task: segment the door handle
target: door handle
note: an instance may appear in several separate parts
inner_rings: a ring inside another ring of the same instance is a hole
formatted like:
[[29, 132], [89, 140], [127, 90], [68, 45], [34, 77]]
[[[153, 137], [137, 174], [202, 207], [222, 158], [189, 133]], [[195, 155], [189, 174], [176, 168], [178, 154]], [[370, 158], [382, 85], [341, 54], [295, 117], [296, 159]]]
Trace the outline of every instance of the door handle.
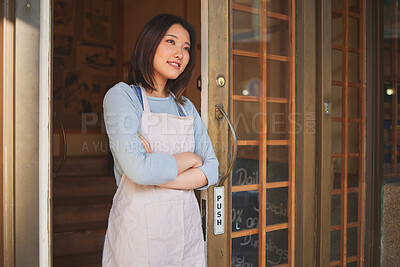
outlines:
[[[223, 106], [216, 105], [215, 107], [223, 116], [227, 121], [228, 124], [231, 131], [233, 142], [233, 151], [230, 163], [227, 170], [225, 174], [220, 174], [217, 186], [222, 186], [224, 182], [229, 175], [233, 168], [234, 164], [236, 160], [237, 154], [237, 138], [235, 130], [228, 116], [224, 111], [222, 107]], [[219, 117], [217, 118], [221, 118], [223, 117]]]
[[65, 130], [63, 125], [61, 121], [56, 112], [54, 112], [54, 117], [56, 118], [60, 125], [62, 133], [63, 143], [63, 157], [60, 166], [54, 171], [53, 176], [55, 178], [57, 174], [63, 166], [65, 162], [66, 158], [67, 150], [67, 143]]

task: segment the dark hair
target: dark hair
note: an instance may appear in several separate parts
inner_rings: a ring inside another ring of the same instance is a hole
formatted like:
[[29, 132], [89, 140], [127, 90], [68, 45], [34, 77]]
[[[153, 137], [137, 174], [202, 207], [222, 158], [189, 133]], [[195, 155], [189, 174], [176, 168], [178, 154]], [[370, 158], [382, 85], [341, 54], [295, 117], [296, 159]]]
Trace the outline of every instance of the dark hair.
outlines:
[[169, 14], [161, 14], [152, 18], [144, 27], [137, 40], [127, 69], [126, 82], [129, 84], [141, 84], [146, 90], [155, 91], [154, 80], [154, 72], [153, 63], [155, 54], [158, 46], [168, 29], [175, 24], [179, 24], [188, 31], [190, 38], [190, 44], [191, 44], [189, 61], [184, 71], [180, 74], [178, 78], [173, 80], [168, 80], [166, 84], [166, 89], [172, 91], [175, 95], [178, 102], [182, 104], [184, 103], [182, 96], [189, 83], [194, 69], [196, 58], [196, 34], [192, 26], [181, 17]]

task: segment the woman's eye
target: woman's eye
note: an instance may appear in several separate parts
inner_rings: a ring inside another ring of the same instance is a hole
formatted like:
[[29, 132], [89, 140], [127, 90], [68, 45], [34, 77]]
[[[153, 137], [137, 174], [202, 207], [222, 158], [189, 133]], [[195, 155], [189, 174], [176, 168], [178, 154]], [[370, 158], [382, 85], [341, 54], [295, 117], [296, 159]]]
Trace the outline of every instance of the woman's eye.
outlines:
[[190, 48], [188, 47], [183, 48], [190, 53]]
[[169, 40], [171, 39], [168, 40], [166, 41], [172, 44], [175, 44], [174, 40]]

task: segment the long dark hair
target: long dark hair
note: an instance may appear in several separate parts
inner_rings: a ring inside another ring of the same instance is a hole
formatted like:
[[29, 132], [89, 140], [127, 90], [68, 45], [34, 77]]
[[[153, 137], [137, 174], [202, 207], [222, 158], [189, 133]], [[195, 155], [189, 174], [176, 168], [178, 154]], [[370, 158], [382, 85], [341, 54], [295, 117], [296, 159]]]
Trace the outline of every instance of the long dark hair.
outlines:
[[196, 58], [196, 34], [192, 26], [181, 17], [169, 14], [161, 14], [154, 17], [145, 25], [136, 42], [129, 64], [127, 71], [126, 80], [127, 84], [141, 84], [146, 90], [155, 91], [154, 78], [154, 73], [153, 60], [158, 46], [168, 29], [175, 24], [179, 24], [188, 31], [190, 38], [190, 42], [191, 46], [190, 51], [190, 59], [185, 69], [176, 80], [168, 80], [166, 84], [166, 89], [172, 91], [175, 95], [178, 102], [182, 104], [184, 103], [182, 96], [189, 83], [194, 69]]

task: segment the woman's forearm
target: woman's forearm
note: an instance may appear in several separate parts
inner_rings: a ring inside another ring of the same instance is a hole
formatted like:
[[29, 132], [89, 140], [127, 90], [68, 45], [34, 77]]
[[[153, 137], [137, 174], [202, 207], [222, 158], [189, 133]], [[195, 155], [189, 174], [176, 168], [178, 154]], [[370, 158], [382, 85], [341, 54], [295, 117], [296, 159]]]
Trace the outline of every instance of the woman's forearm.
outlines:
[[163, 184], [160, 184], [159, 186], [172, 189], [181, 189], [179, 190], [188, 189], [194, 189], [202, 187], [208, 184], [208, 181], [204, 173], [200, 169], [196, 168], [190, 168], [178, 175], [176, 179], [173, 181], [168, 182]]
[[181, 153], [172, 155], [175, 157], [177, 165], [178, 175], [189, 169], [193, 167], [198, 167], [202, 165], [203, 164], [202, 159], [201, 157], [194, 153], [190, 152], [185, 152]]

